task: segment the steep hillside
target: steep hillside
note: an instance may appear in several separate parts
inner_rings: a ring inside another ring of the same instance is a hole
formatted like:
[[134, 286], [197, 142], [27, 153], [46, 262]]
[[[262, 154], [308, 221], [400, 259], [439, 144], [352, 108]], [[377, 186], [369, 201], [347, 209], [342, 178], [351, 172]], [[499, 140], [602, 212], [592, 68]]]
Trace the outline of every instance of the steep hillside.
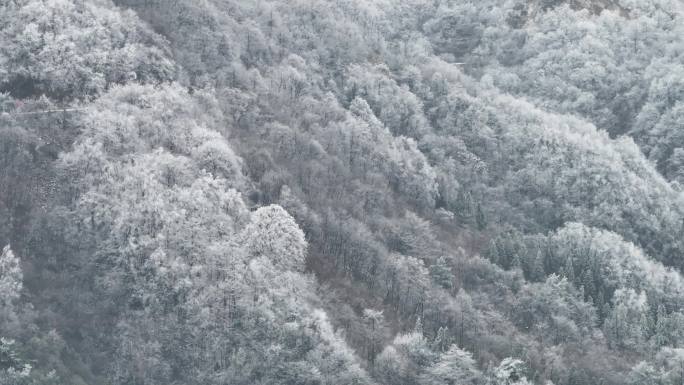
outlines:
[[684, 357], [684, 282], [684, 140], [680, 144], [682, 8], [676, 1], [553, 1], [237, 0], [94, 0], [19, 0], [0, 4], [0, 245], [5, 245], [0, 258], [0, 384], [396, 384], [415, 385], [462, 384], [678, 384]]

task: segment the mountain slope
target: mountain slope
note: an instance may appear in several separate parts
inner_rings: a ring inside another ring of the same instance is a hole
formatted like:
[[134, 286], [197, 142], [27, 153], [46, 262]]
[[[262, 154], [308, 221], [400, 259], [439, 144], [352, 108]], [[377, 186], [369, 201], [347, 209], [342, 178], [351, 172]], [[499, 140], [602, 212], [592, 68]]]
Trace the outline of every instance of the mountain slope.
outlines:
[[[0, 244], [11, 244], [0, 257], [0, 282], [13, 289], [2, 296], [0, 379], [8, 383], [161, 384], [510, 384], [676, 384], [684, 334], [680, 296], [684, 224], [684, 196], [676, 182], [678, 85], [666, 69], [676, 68], [682, 16], [677, 2], [657, 1], [581, 4], [396, 1], [121, 1], [22, 0], [2, 5], [0, 88], [4, 114], [0, 118], [1, 169]], [[657, 53], [668, 53], [660, 62], [648, 59]]]

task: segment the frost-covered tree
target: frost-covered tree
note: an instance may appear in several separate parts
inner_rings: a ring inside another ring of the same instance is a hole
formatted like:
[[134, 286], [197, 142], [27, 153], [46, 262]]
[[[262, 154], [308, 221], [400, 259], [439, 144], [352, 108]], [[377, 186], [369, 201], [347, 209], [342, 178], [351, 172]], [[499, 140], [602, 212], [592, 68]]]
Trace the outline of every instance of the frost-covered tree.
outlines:
[[17, 322], [16, 306], [21, 294], [23, 283], [23, 276], [19, 261], [12, 251], [8, 244], [1, 250], [0, 259], [0, 332], [6, 332], [8, 327]]
[[493, 374], [496, 381], [497, 385], [527, 385], [532, 383], [527, 379], [526, 374], [527, 369], [525, 364], [522, 360], [510, 357], [506, 357], [495, 369]]
[[483, 381], [483, 376], [478, 369], [475, 361], [470, 353], [459, 348], [453, 344], [447, 351], [442, 353], [434, 364], [427, 368], [421, 379], [421, 384], [430, 385], [455, 384], [476, 384]]
[[429, 268], [431, 277], [434, 282], [440, 286], [446, 289], [451, 289], [453, 286], [453, 275], [445, 257], [442, 256], [437, 259], [436, 263]]
[[2, 294], [1, 301], [4, 308], [8, 307], [19, 298], [23, 283], [23, 275], [19, 263], [19, 259], [14, 254], [9, 245], [6, 245], [2, 250], [0, 257], [0, 286]]
[[251, 222], [244, 230], [245, 243], [250, 255], [256, 258], [263, 257], [270, 261], [276, 268], [285, 271], [303, 272], [305, 268], [307, 245], [304, 235], [291, 215], [280, 206], [276, 205], [270, 205], [256, 210], [252, 215]]
[[605, 334], [608, 339], [618, 347], [636, 350], [643, 348], [645, 345], [647, 331], [645, 328], [649, 310], [650, 310], [645, 293], [636, 293], [633, 289], [626, 290], [620, 289], [614, 294], [612, 309], [604, 323]]
[[[3, 42], [0, 56], [4, 69], [0, 74], [0, 86], [18, 98], [30, 97], [32, 93], [44, 93], [62, 100], [86, 98], [98, 95], [111, 85], [125, 83], [131, 80], [154, 83], [173, 79], [175, 70], [173, 63], [167, 58], [162, 41], [131, 12], [121, 13], [108, 7], [106, 2], [88, 3], [68, 0], [56, 1], [22, 1], [4, 5], [1, 20], [3, 27], [0, 31], [0, 38]], [[150, 41], [156, 41], [159, 45], [146, 44]]]
[[379, 353], [382, 340], [384, 321], [383, 312], [372, 309], [364, 309], [363, 314], [364, 320], [367, 325], [368, 329], [367, 353], [369, 358], [369, 362], [373, 365], [375, 364], [376, 357]]

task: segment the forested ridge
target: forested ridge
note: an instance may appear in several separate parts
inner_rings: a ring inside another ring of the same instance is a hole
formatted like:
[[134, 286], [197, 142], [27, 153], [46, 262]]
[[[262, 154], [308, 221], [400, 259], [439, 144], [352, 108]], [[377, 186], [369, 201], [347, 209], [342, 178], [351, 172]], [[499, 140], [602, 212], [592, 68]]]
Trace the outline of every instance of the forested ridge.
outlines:
[[677, 0], [0, 0], [0, 385], [224, 385], [228, 384], [385, 385], [675, 385], [684, 382], [684, 9]]

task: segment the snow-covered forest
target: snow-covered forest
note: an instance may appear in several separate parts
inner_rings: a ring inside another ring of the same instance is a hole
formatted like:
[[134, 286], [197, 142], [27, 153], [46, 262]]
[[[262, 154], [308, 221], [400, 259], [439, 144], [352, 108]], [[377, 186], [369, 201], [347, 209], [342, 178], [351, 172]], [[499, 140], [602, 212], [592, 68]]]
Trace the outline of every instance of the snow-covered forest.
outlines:
[[0, 0], [0, 385], [681, 385], [684, 380], [684, 3], [677, 0]]

